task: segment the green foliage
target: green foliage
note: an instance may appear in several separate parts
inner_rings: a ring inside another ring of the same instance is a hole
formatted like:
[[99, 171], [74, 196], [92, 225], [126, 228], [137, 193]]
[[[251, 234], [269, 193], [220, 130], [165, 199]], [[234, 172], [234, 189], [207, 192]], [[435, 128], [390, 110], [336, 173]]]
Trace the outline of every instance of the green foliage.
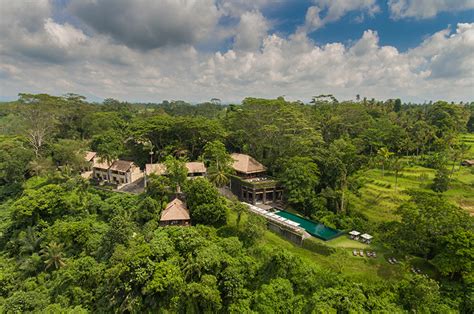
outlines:
[[52, 152], [53, 160], [57, 165], [69, 167], [72, 171], [78, 171], [86, 166], [86, 162], [83, 156], [83, 150], [81, 150], [81, 146], [83, 146], [83, 143], [79, 141], [66, 139], [60, 139], [57, 143], [52, 144]]
[[160, 203], [159, 203], [152, 198], [150, 197], [145, 197], [141, 202], [138, 207], [138, 209], [136, 213], [135, 214], [135, 220], [141, 225], [142, 225], [149, 221], [154, 219], [159, 220], [159, 219], [161, 215], [161, 211], [162, 209]]
[[308, 238], [303, 241], [303, 247], [313, 252], [324, 255], [329, 255], [334, 254], [336, 250], [335, 249], [330, 247], [323, 244], [319, 241], [312, 238]]
[[219, 195], [217, 189], [207, 180], [202, 178], [198, 178], [194, 180], [191, 180], [185, 190], [187, 199], [187, 204], [190, 210], [191, 219], [194, 224], [206, 224], [216, 226], [221, 226], [225, 224], [227, 219], [227, 214], [228, 208], [225, 200]]
[[49, 302], [48, 296], [41, 292], [33, 291], [23, 292], [25, 291], [16, 291], [6, 300], [2, 310], [6, 313], [15, 313], [36, 312], [41, 310], [47, 306]]
[[166, 174], [174, 191], [178, 191], [179, 187], [183, 186], [184, 182], [186, 181], [187, 175], [187, 169], [184, 162], [171, 156], [167, 156], [164, 163], [166, 167]]
[[42, 187], [37, 190], [26, 190], [21, 197], [12, 204], [13, 212], [13, 218], [17, 226], [25, 227], [26, 226], [33, 226], [45, 222], [51, 222], [72, 209], [71, 198], [69, 198], [65, 190], [61, 186], [50, 184]]
[[243, 241], [249, 246], [254, 244], [263, 237], [264, 233], [266, 229], [266, 220], [264, 217], [248, 212], [247, 219], [243, 225], [242, 234]]
[[91, 148], [97, 152], [99, 159], [110, 163], [116, 159], [123, 154], [124, 150], [124, 139], [121, 134], [111, 130], [95, 135], [92, 139]]
[[319, 171], [317, 166], [310, 158], [304, 157], [294, 157], [289, 159], [284, 163], [280, 178], [281, 182], [285, 188], [285, 196], [289, 204], [290, 204], [297, 208], [302, 209], [303, 213], [309, 216], [314, 208], [314, 203], [317, 196], [315, 189], [319, 182]]
[[208, 168], [208, 176], [210, 181], [214, 183], [217, 187], [221, 187], [226, 185], [230, 181], [229, 176], [233, 171], [231, 166], [233, 162], [232, 157], [227, 152], [225, 146], [222, 142], [218, 141], [213, 141], [207, 143], [204, 148], [203, 157], [207, 164]]
[[438, 169], [435, 175], [435, 177], [431, 186], [431, 188], [433, 191], [442, 193], [447, 191], [448, 190], [450, 181], [449, 172], [445, 167]]
[[[444, 274], [454, 275], [468, 274], [472, 269], [472, 262], [468, 261], [471, 256], [472, 245], [473, 229], [472, 218], [463, 210], [447, 201], [442, 196], [421, 192], [412, 192], [410, 201], [402, 205], [398, 210], [401, 217], [401, 222], [393, 222], [387, 234], [387, 239], [393, 247], [401, 251], [421, 256], [433, 261], [435, 266]], [[451, 261], [456, 265], [447, 265]]]
[[412, 310], [422, 312], [431, 312], [442, 313], [448, 310], [446, 307], [439, 307], [440, 296], [438, 284], [434, 280], [418, 275], [414, 275], [401, 283], [400, 290], [400, 300], [406, 310]]
[[[433, 105], [401, 104], [400, 100], [379, 101], [362, 98], [355, 102], [339, 102], [331, 95], [317, 96], [311, 104], [287, 101], [282, 97], [271, 99], [246, 98], [241, 105], [220, 106], [218, 100], [196, 105], [176, 101], [159, 104], [134, 104], [107, 99], [101, 104], [88, 103], [81, 95], [69, 94], [62, 97], [21, 94], [19, 101], [1, 105], [0, 177], [0, 312], [77, 313], [143, 312], [196, 313], [207, 312], [238, 313], [311, 312], [315, 313], [348, 312], [472, 312], [472, 218], [439, 195], [414, 193], [409, 201], [405, 193], [407, 186], [417, 188], [435, 173], [424, 168], [426, 179], [420, 182], [413, 170], [420, 162], [436, 169], [451, 167], [451, 189], [445, 193], [449, 200], [464, 204], [470, 190], [458, 188], [467, 186], [470, 178], [466, 168], [455, 176], [456, 166], [469, 151], [457, 140], [459, 132], [470, 126], [471, 107], [439, 102]], [[404, 268], [382, 262], [384, 248], [377, 249], [381, 256], [376, 259], [355, 258], [342, 249], [333, 249], [313, 239], [306, 239], [302, 249], [265, 231], [265, 223], [259, 216], [243, 215], [245, 208], [239, 201], [231, 204], [220, 196], [215, 186], [224, 186], [232, 173], [230, 152], [247, 152], [268, 167], [269, 175], [281, 177], [290, 206], [329, 226], [371, 232], [383, 244], [404, 255], [412, 254], [435, 268], [438, 281], [420, 276], [406, 276]], [[150, 149], [159, 161], [171, 156], [193, 160], [200, 158], [208, 165], [210, 183], [207, 179], [186, 180], [182, 162], [174, 158], [168, 166], [170, 176], [148, 177], [146, 194], [140, 196], [93, 189], [76, 175], [83, 161], [81, 150], [96, 150], [103, 159], [110, 161], [118, 157], [136, 161], [141, 166], [149, 160]], [[190, 227], [158, 227], [157, 219], [176, 185], [183, 185], [193, 223]], [[394, 154], [380, 154], [385, 177], [381, 180], [377, 169], [366, 170], [378, 175], [365, 182], [358, 177], [363, 168], [376, 168], [377, 153], [384, 150]], [[386, 207], [396, 207], [395, 195], [406, 202], [398, 211], [399, 218], [386, 214]], [[368, 200], [359, 190], [365, 184], [370, 185], [373, 194]], [[395, 220], [379, 227], [374, 221]], [[367, 219], [367, 205], [376, 208]]]
[[47, 244], [45, 248], [41, 250], [41, 255], [44, 260], [45, 268], [45, 270], [52, 269], [58, 269], [65, 266], [66, 265], [65, 260], [63, 253], [63, 245], [55, 242], [49, 242], [51, 243]]
[[25, 144], [21, 139], [17, 138], [0, 137], [0, 179], [1, 185], [14, 184], [23, 182], [28, 171], [28, 166], [33, 157], [33, 152], [27, 148]]

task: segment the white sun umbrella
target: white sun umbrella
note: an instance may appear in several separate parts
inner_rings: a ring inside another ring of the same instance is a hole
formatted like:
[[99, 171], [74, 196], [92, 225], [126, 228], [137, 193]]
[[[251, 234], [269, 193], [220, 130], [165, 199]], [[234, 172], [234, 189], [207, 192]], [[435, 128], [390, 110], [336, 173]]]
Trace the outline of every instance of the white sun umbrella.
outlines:
[[355, 230], [352, 231], [348, 233], [351, 235], [356, 236], [357, 236], [361, 234], [361, 233]]
[[365, 233], [366, 234], [362, 234], [361, 237], [367, 240], [369, 240], [373, 238], [374, 237], [370, 235]]

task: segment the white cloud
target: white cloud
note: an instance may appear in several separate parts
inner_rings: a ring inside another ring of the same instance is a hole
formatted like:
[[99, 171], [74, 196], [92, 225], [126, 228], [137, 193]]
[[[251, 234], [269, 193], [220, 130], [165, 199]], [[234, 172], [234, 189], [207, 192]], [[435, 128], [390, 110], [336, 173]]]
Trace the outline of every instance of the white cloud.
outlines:
[[361, 11], [362, 15], [358, 17], [358, 21], [363, 20], [364, 13], [371, 17], [380, 11], [380, 7], [376, 4], [376, 0], [355, 0], [351, 1], [341, 0], [313, 0], [314, 5], [308, 8], [305, 19], [305, 24], [298, 31], [311, 32], [320, 28], [328, 23], [335, 22], [351, 11]]
[[275, 5], [279, 3], [284, 1], [282, 0], [216, 0], [219, 10], [222, 14], [234, 17], [239, 17], [243, 14], [249, 11], [261, 10], [263, 8], [269, 5]]
[[421, 19], [430, 18], [436, 16], [438, 13], [448, 11], [461, 11], [470, 9], [474, 9], [474, 0], [389, 0], [388, 5], [392, 18], [396, 19], [405, 18], [417, 18]]
[[[306, 32], [298, 32], [288, 37], [269, 32], [269, 23], [261, 13], [253, 8], [241, 15], [240, 21], [230, 33], [235, 35], [233, 47], [217, 52], [200, 50], [190, 43], [183, 45], [165, 45], [155, 49], [136, 49], [122, 40], [113, 39], [111, 35], [79, 28], [76, 24], [62, 23], [55, 20], [48, 2], [35, 2], [36, 7], [19, 6], [16, 0], [8, 10], [16, 15], [0, 22], [12, 27], [0, 29], [0, 96], [14, 98], [18, 92], [44, 92], [54, 94], [73, 92], [96, 98], [112, 97], [132, 101], [159, 101], [165, 99], [182, 99], [190, 101], [201, 101], [216, 97], [226, 101], [238, 101], [247, 96], [272, 97], [285, 94], [290, 98], [306, 100], [318, 93], [331, 93], [342, 99], [353, 98], [355, 94], [382, 99], [400, 97], [405, 100], [422, 101], [431, 99], [472, 100], [474, 87], [474, 67], [472, 53], [474, 49], [474, 24], [458, 24], [455, 30], [446, 29], [429, 36], [419, 46], [402, 53], [394, 47], [381, 45], [376, 31], [366, 30], [351, 46], [336, 42], [324, 45], [317, 45], [307, 37]], [[4, 0], [1, 5], [9, 5]]]
[[54, 41], [60, 47], [66, 48], [82, 43], [86, 41], [86, 37], [82, 31], [74, 27], [69, 24], [58, 24], [54, 22], [51, 18], [47, 18], [45, 22], [44, 27], [45, 30], [53, 42]]
[[266, 35], [269, 28], [269, 24], [267, 21], [259, 11], [253, 11], [251, 12], [246, 12], [241, 16], [239, 24], [237, 28], [236, 33], [234, 44], [234, 48], [238, 50], [257, 50], [260, 48], [263, 39]]

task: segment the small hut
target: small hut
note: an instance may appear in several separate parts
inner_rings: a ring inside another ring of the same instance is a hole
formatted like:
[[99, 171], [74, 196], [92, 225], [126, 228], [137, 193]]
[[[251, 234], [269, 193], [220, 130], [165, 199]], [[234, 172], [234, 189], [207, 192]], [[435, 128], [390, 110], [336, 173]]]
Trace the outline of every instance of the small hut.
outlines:
[[170, 202], [163, 211], [161, 215], [160, 222], [160, 226], [167, 226], [172, 225], [183, 226], [187, 226], [191, 225], [191, 221], [190, 217], [189, 212], [185, 204], [184, 204], [180, 199], [176, 198]]

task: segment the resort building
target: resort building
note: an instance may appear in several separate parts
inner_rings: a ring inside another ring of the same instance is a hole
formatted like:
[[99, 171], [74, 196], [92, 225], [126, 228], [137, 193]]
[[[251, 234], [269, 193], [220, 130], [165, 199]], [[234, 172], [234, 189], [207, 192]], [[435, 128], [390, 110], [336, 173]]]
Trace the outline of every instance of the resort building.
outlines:
[[177, 198], [176, 198], [170, 202], [162, 212], [160, 220], [160, 226], [168, 226], [172, 225], [177, 226], [191, 226], [191, 221], [189, 211], [183, 201]]
[[108, 171], [111, 165], [109, 162], [104, 161], [100, 161], [100, 158], [93, 163], [92, 170], [92, 177], [100, 181], [108, 181], [109, 179], [109, 173]]
[[231, 156], [234, 161], [232, 166], [235, 171], [235, 175], [231, 176], [230, 185], [232, 192], [239, 197], [240, 200], [252, 204], [269, 204], [278, 202], [282, 200], [283, 193], [283, 189], [276, 180], [266, 175], [266, 167], [249, 155], [234, 153]]
[[98, 180], [103, 181], [107, 181], [111, 183], [119, 185], [123, 185], [128, 184], [134, 182], [143, 177], [143, 173], [140, 168], [131, 161], [120, 160], [116, 160], [111, 163], [105, 162], [99, 162], [98, 160], [94, 162], [92, 169], [93, 172], [92, 177]]
[[138, 166], [134, 163], [130, 161], [119, 160], [114, 161], [109, 169], [109, 181], [119, 185], [131, 183], [143, 177], [143, 173]]

